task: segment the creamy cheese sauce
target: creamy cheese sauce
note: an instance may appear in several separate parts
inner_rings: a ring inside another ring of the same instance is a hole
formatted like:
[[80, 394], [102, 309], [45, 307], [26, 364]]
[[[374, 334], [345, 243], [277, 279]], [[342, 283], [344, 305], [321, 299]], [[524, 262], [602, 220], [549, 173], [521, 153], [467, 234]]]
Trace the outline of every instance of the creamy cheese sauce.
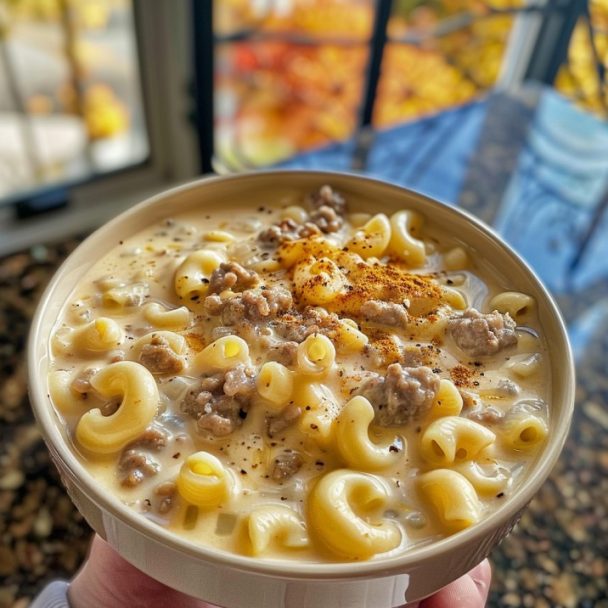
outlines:
[[[296, 210], [279, 202], [257, 207], [240, 206], [180, 215], [144, 229], [123, 242], [108, 244], [109, 253], [92, 266], [73, 292], [57, 323], [51, 343], [52, 374], [64, 374], [64, 392], [51, 386], [51, 395], [69, 430], [75, 452], [98, 483], [146, 518], [198, 543], [237, 553], [252, 554], [246, 516], [261, 504], [289, 507], [300, 517], [309, 542], [303, 547], [289, 547], [277, 535], [263, 552], [261, 557], [313, 561], [375, 558], [434, 541], [452, 532], [417, 482], [424, 473], [439, 468], [458, 470], [462, 462], [440, 468], [424, 458], [419, 445], [430, 422], [428, 410], [401, 423], [383, 425], [371, 424], [369, 439], [399, 455], [396, 464], [364, 473], [383, 480], [389, 498], [375, 509], [352, 508], [358, 517], [371, 522], [387, 521], [398, 528], [401, 540], [387, 552], [344, 556], [323, 542], [322, 533], [307, 530], [309, 496], [316, 482], [329, 472], [346, 467], [332, 431], [332, 421], [351, 398], [360, 393], [372, 400], [374, 392], [363, 390], [371, 378], [384, 378], [391, 363], [408, 369], [423, 366], [436, 378], [450, 380], [465, 399], [458, 417], [474, 421], [496, 433], [496, 440], [469, 461], [497, 484], [495, 493], [476, 491], [480, 520], [497, 508], [516, 490], [543, 442], [520, 450], [504, 439], [503, 428], [518, 410], [531, 414], [547, 426], [546, 392], [549, 385], [547, 352], [533, 305], [526, 306], [516, 318], [515, 340], [491, 354], [469, 355], [457, 345], [448, 319], [461, 317], [466, 307], [490, 314], [490, 300], [511, 287], [487, 266], [476, 261], [475, 251], [434, 227], [430, 218], [412, 238], [424, 245], [424, 264], [413, 266], [386, 247], [379, 255], [367, 258], [364, 248], [348, 245], [372, 216], [346, 211], [338, 231], [293, 235], [292, 241], [263, 242], [259, 233], [293, 216], [297, 227], [314, 216], [303, 192]], [[248, 342], [252, 383], [275, 346], [291, 341], [285, 338], [311, 321], [303, 311], [320, 298], [319, 307], [334, 315], [316, 333], [327, 335], [336, 348], [335, 363], [320, 376], [302, 374], [295, 360], [285, 365], [295, 377], [295, 392], [287, 403], [300, 408], [295, 421], [269, 436], [268, 420], [279, 415], [253, 388], [229, 433], [218, 436], [198, 423], [201, 412], [188, 413], [184, 405], [187, 393], [197, 390], [201, 378], [218, 372], [196, 366], [197, 355], [215, 339], [232, 332]], [[148, 460], [149, 470], [126, 481], [119, 462], [131, 445], [106, 455], [85, 449], [74, 436], [82, 414], [97, 407], [110, 416], [121, 400], [104, 398], [86, 382], [97, 371], [123, 359], [141, 362], [131, 348], [141, 336], [168, 329], [150, 322], [145, 306], [156, 302], [168, 311], [184, 306], [188, 309], [187, 327], [173, 331], [187, 340], [180, 371], [154, 374], [160, 396], [152, 427], [164, 433], [162, 448], [136, 447]], [[260, 277], [252, 289], [286, 289], [294, 301], [287, 312], [247, 323], [226, 323], [226, 313], [210, 314], [205, 292], [185, 298], [176, 293], [176, 273], [189, 255], [200, 250], [216, 252], [223, 261], [235, 261]], [[227, 469], [232, 486], [230, 496], [215, 508], [198, 508], [182, 498], [174, 485], [188, 456], [200, 450], [216, 455]], [[97, 350], [79, 346], [78, 332], [99, 318], [112, 319], [123, 335], [115, 344]], [[361, 315], [360, 308], [370, 301], [399, 303], [408, 319], [402, 322]], [[369, 341], [362, 349], [344, 348], [335, 320], [350, 318]], [[273, 479], [274, 459], [286, 450], [298, 453], [299, 469], [284, 479]], [[306, 258], [309, 264], [329, 259], [332, 267], [317, 269], [299, 289], [293, 275]], [[341, 281], [333, 294], [319, 296], [315, 277], [324, 282], [337, 267]], [[300, 394], [309, 385], [316, 384], [327, 401], [309, 407]], [[316, 430], [318, 417], [329, 426]]]

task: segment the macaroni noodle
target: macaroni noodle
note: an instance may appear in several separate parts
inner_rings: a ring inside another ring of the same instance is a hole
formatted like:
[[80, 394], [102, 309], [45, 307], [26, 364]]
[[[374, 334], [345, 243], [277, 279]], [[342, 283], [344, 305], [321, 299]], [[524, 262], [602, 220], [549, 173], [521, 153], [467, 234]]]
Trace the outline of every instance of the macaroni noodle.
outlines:
[[109, 454], [119, 450], [139, 436], [152, 421], [156, 413], [159, 401], [159, 395], [155, 380], [148, 370], [138, 363], [124, 361], [112, 364], [102, 369], [90, 379], [91, 385], [101, 396], [110, 398], [120, 396], [122, 401], [115, 413], [105, 417], [99, 409], [93, 409], [82, 415], [76, 427], [76, 437], [80, 445], [89, 451], [100, 454]]

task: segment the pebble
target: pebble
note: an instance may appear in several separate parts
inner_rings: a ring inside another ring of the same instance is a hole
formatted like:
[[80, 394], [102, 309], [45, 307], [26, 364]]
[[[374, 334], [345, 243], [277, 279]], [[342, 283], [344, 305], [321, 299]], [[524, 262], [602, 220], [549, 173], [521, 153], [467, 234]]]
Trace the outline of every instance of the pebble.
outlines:
[[9, 585], [0, 587], [0, 606], [4, 608], [5, 607], [11, 607], [18, 589], [17, 585]]
[[13, 469], [7, 472], [4, 476], [0, 478], [0, 489], [5, 490], [14, 490], [20, 487], [24, 482], [25, 478], [23, 474], [20, 470]]
[[551, 585], [550, 593], [551, 597], [555, 603], [564, 606], [564, 608], [576, 608], [577, 602], [577, 597], [574, 586], [573, 576], [568, 573], [562, 573], [555, 579]]
[[518, 594], [510, 592], [506, 594], [502, 597], [502, 605], [510, 607], [517, 607], [521, 605], [520, 598]]
[[588, 402], [583, 406], [583, 410], [588, 417], [594, 422], [598, 423], [604, 430], [608, 431], [608, 412], [606, 408], [595, 402]]
[[45, 538], [49, 536], [52, 530], [53, 522], [49, 512], [47, 508], [42, 508], [39, 512], [33, 524], [33, 531], [35, 535], [41, 538]]
[[7, 576], [13, 573], [16, 569], [17, 565], [15, 557], [12, 551], [9, 547], [5, 546], [4, 547], [0, 546], [0, 576]]

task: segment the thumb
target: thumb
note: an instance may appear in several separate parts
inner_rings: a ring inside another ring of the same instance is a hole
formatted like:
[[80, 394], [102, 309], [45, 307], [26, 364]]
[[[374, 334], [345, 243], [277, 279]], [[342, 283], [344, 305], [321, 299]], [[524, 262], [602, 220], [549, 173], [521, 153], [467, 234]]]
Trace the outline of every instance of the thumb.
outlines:
[[458, 579], [439, 591], [431, 597], [424, 600], [420, 603], [420, 608], [483, 608], [487, 600], [491, 579], [491, 568], [487, 558], [468, 573]]

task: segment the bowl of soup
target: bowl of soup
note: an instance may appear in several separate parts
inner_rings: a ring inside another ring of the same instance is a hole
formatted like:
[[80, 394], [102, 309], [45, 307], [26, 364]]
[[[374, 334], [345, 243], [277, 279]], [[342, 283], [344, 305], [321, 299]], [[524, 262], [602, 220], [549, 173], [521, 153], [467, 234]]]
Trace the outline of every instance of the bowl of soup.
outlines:
[[70, 496], [92, 527], [131, 563], [166, 584], [207, 601], [231, 608], [345, 606], [391, 608], [429, 596], [479, 563], [512, 528], [553, 467], [566, 438], [573, 405], [574, 381], [572, 358], [564, 326], [554, 302], [531, 270], [498, 236], [472, 216], [411, 191], [366, 177], [318, 171], [269, 171], [235, 176], [206, 178], [160, 194], [128, 210], [91, 235], [64, 263], [45, 292], [30, 331], [29, 360], [32, 403], [48, 447]]

